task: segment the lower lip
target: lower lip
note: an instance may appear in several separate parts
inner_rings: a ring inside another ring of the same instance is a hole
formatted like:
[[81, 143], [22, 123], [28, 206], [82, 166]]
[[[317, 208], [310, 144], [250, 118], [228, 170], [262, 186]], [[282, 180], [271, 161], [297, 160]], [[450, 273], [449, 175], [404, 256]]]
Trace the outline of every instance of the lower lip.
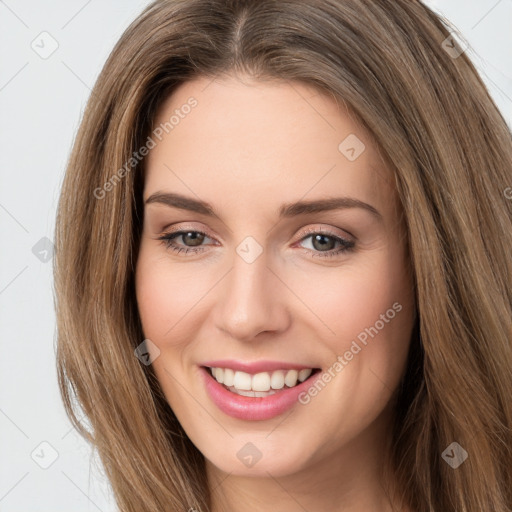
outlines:
[[248, 397], [239, 395], [228, 390], [214, 379], [206, 368], [200, 367], [201, 373], [203, 377], [208, 395], [221, 411], [230, 416], [238, 419], [254, 421], [270, 419], [279, 415], [291, 408], [298, 402], [298, 396], [312, 385], [315, 380], [322, 375], [320, 371], [297, 386], [279, 391], [272, 395], [265, 397]]

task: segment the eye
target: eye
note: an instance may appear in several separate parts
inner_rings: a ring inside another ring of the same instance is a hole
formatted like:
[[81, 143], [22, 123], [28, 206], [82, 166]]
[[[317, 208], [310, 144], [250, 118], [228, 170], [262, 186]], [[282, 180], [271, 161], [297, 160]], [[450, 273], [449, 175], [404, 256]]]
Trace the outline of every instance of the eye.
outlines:
[[[351, 251], [355, 246], [355, 242], [341, 237], [327, 230], [317, 228], [306, 231], [307, 235], [302, 237], [299, 243], [301, 243], [308, 239], [312, 238], [312, 249], [306, 249], [311, 253], [313, 257], [333, 257], [339, 254]], [[177, 253], [197, 253], [204, 252], [205, 248], [202, 244], [207, 239], [211, 239], [206, 233], [196, 230], [183, 230], [164, 234], [157, 240], [161, 240], [167, 248]], [[185, 245], [180, 245], [175, 242], [180, 238]], [[338, 243], [338, 249], [330, 248], [337, 245]]]
[[[315, 228], [307, 231], [308, 235], [301, 238], [300, 243], [310, 238], [313, 249], [307, 249], [314, 254], [311, 255], [314, 257], [333, 257], [340, 254], [352, 251], [355, 246], [355, 242], [341, 237], [327, 230]], [[337, 244], [339, 244], [338, 249], [329, 249]]]
[[[157, 239], [160, 240], [165, 244], [167, 248], [179, 253], [184, 251], [186, 253], [192, 252], [194, 253], [203, 252], [204, 248], [201, 245], [205, 238], [209, 238], [205, 232], [194, 230], [183, 230], [172, 233], [166, 233]], [[186, 245], [184, 247], [176, 244], [175, 239], [180, 238], [184, 241], [192, 242], [190, 247]]]

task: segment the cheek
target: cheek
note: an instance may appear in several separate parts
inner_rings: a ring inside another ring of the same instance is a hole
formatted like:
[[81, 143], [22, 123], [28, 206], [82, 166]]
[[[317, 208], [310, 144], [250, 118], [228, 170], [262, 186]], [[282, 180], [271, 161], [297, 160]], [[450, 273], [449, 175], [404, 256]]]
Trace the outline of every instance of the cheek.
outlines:
[[160, 340], [164, 337], [166, 332], [172, 325], [171, 311], [174, 311], [177, 304], [176, 293], [169, 293], [168, 283], [169, 279], [165, 272], [161, 271], [142, 261], [137, 267], [136, 284], [136, 293], [139, 312], [144, 333], [146, 337], [151, 339]]
[[186, 328], [187, 322], [183, 321], [191, 307], [198, 302], [207, 289], [207, 284], [195, 275], [190, 275], [186, 268], [180, 265], [171, 265], [165, 255], [158, 254], [151, 248], [146, 249], [142, 247], [138, 258], [136, 273], [136, 294], [140, 318], [145, 336], [166, 343], [181, 339], [180, 333]]
[[388, 256], [384, 250], [380, 255], [373, 254], [364, 265], [340, 268], [338, 272], [333, 269], [323, 277], [318, 275], [313, 287], [311, 280], [303, 279], [300, 293], [310, 298], [308, 304], [321, 320], [313, 322], [320, 327], [317, 332], [323, 334], [316, 339], [332, 354], [324, 370], [324, 383], [308, 390], [308, 394], [302, 397], [310, 416], [322, 418], [324, 428], [333, 434], [330, 439], [349, 440], [376, 419], [386, 406], [398, 384], [405, 368], [414, 318], [413, 290], [411, 281], [400, 258]]
[[185, 381], [185, 370], [184, 366], [190, 346], [189, 341], [191, 337], [187, 331], [190, 327], [186, 320], [186, 313], [197, 299], [192, 298], [191, 276], [185, 276], [179, 266], [171, 267], [167, 258], [155, 249], [142, 244], [140, 250], [136, 268], [135, 279], [136, 296], [139, 314], [142, 326], [144, 337], [151, 340], [158, 348], [160, 353], [152, 362], [153, 369], [160, 383], [169, 403], [178, 408], [183, 399], [180, 386], [175, 383]]
[[324, 272], [316, 274], [314, 279], [305, 276], [295, 280], [297, 296], [306, 298], [309, 309], [315, 313], [319, 337], [331, 352], [333, 362], [339, 354], [347, 361], [356, 373], [365, 373], [370, 368], [385, 379], [393, 380], [402, 371], [407, 354], [414, 316], [413, 291], [412, 281], [406, 269], [406, 261], [402, 254], [392, 253], [384, 249], [378, 253], [368, 254], [366, 260], [360, 259], [357, 265], [348, 265], [328, 269]]

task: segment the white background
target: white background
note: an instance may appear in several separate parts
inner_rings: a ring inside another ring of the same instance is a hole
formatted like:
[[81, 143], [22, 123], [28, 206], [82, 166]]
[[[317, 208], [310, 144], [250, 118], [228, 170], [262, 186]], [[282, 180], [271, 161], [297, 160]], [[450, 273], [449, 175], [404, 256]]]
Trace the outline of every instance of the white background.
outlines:
[[[44, 2], [16, 0], [0, 1], [0, 139], [1, 143], [0, 234], [2, 242], [0, 276], [0, 512], [79, 512], [92, 511], [113, 512], [116, 508], [108, 484], [102, 475], [101, 466], [86, 444], [72, 429], [64, 413], [58, 390], [55, 366], [55, 323], [53, 300], [51, 253], [47, 253], [48, 262], [41, 261], [31, 250], [44, 236], [52, 241], [57, 201], [67, 159], [90, 90], [111, 49], [126, 27], [149, 2], [142, 0], [48, 0]], [[444, 14], [460, 31], [470, 44], [469, 54], [476, 64], [508, 123], [512, 126], [512, 0], [433, 0], [427, 3]], [[46, 59], [41, 58], [30, 46], [45, 30], [59, 43], [56, 51]], [[37, 465], [51, 462], [54, 449], [59, 456], [46, 470]]]

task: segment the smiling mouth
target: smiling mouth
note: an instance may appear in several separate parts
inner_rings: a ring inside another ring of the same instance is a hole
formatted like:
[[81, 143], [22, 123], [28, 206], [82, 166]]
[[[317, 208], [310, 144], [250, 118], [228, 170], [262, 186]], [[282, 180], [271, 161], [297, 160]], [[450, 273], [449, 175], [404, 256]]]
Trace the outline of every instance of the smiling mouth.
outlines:
[[214, 379], [226, 389], [235, 394], [248, 397], [264, 397], [273, 395], [285, 390], [295, 387], [310, 379], [322, 370], [319, 368], [313, 368], [280, 370], [276, 370], [269, 372], [260, 372], [255, 374], [251, 374], [241, 371], [236, 371], [229, 368], [217, 368], [204, 366], [204, 368], [210, 375]]

